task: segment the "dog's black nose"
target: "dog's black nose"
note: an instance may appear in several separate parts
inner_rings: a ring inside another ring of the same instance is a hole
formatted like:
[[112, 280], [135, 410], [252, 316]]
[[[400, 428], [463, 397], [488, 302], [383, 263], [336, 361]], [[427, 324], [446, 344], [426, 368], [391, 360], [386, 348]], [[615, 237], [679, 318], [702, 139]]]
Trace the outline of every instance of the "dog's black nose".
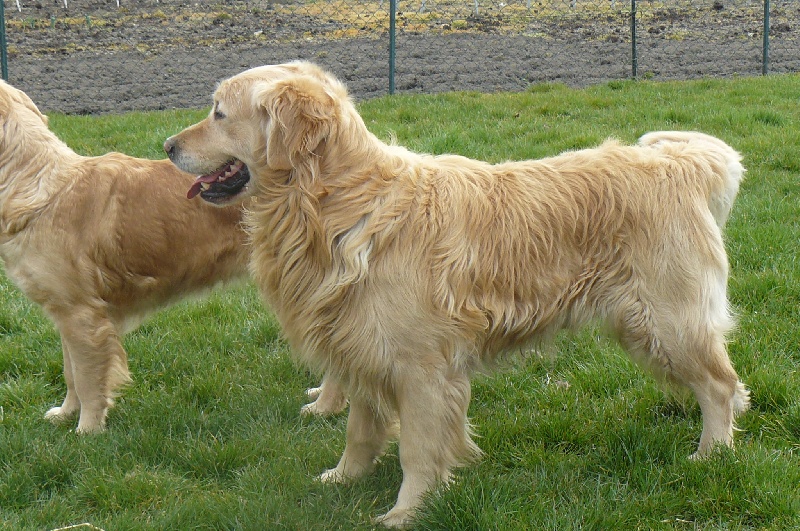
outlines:
[[169, 137], [164, 143], [163, 147], [168, 156], [170, 160], [174, 160], [175, 153], [176, 149], [176, 143], [173, 137]]

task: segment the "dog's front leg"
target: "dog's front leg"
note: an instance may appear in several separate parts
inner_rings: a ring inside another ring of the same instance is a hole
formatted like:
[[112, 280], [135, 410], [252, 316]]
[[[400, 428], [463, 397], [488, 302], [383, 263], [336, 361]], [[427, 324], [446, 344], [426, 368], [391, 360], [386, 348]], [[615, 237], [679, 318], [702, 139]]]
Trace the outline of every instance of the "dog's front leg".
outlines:
[[378, 414], [362, 397], [352, 397], [347, 426], [347, 440], [345, 449], [337, 466], [321, 474], [318, 479], [323, 482], [342, 482], [359, 477], [372, 471], [376, 460], [384, 453], [389, 439], [393, 432], [395, 422], [388, 420], [385, 415]]
[[400, 421], [399, 453], [403, 474], [403, 480], [395, 506], [386, 514], [379, 517], [375, 520], [388, 527], [406, 527], [411, 523], [425, 493], [438, 484], [449, 482], [452, 467], [476, 459], [481, 452], [471, 439], [467, 419], [467, 411], [471, 394], [469, 381], [466, 375], [452, 372], [446, 367], [440, 371], [431, 374], [407, 376], [419, 369], [412, 369], [404, 374], [408, 379], [399, 383], [398, 406]]

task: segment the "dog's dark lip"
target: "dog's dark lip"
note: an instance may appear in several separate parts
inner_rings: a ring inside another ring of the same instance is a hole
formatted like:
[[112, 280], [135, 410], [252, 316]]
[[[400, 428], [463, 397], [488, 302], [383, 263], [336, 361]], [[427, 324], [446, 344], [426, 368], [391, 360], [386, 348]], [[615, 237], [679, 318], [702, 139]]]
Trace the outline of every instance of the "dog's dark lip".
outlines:
[[241, 193], [250, 180], [250, 173], [248, 167], [241, 161], [234, 159], [212, 173], [199, 176], [188, 191], [187, 196], [189, 200], [199, 194], [202, 199], [208, 202], [216, 204], [226, 203], [233, 197]]

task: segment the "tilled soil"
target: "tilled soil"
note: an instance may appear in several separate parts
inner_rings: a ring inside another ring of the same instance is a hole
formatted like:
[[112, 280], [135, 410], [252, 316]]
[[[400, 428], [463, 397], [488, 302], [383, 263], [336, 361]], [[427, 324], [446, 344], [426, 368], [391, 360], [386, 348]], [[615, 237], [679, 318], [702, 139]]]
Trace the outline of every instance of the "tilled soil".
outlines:
[[[72, 1], [65, 10], [62, 0], [22, 1], [22, 13], [12, 4], [6, 7], [10, 83], [26, 91], [43, 110], [85, 114], [207, 106], [217, 82], [248, 67], [305, 58], [327, 67], [345, 81], [356, 99], [386, 95], [389, 85], [388, 33], [383, 20], [349, 19], [280, 4], [232, 1], [211, 5], [173, 0], [126, 2], [120, 8], [106, 0]], [[567, 8], [560, 12], [545, 12], [517, 23], [510, 13], [488, 9], [452, 20], [429, 17], [420, 25], [418, 12], [399, 12], [395, 82], [397, 92], [437, 92], [453, 90], [518, 91], [540, 81], [555, 81], [577, 86], [630, 77], [632, 70], [630, 20], [627, 10], [571, 11]], [[761, 23], [757, 10], [728, 8], [716, 3], [700, 9], [656, 8], [639, 13], [638, 62], [640, 78], [673, 79], [740, 74], [755, 75], [761, 73]], [[800, 6], [788, 1], [773, 24], [771, 72], [800, 72]]]

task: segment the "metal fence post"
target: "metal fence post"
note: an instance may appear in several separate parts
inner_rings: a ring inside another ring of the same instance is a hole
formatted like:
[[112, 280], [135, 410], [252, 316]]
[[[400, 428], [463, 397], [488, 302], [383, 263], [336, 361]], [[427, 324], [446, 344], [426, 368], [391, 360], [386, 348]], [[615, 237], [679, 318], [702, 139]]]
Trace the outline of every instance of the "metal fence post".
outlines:
[[637, 10], [636, 0], [631, 0], [631, 24], [630, 22], [631, 30], [631, 42], [632, 50], [631, 48], [632, 70], [632, 78], [636, 79], [638, 75], [638, 53], [637, 46], [636, 23], [636, 8]]
[[4, 1], [0, 0], [0, 67], [3, 80], [8, 81], [8, 67], [7, 54], [6, 31], [4, 8]]
[[769, 42], [770, 20], [770, 0], [764, 0], [763, 34], [762, 64], [762, 75], [767, 75], [768, 71], [769, 57]]
[[395, 69], [396, 47], [396, 22], [397, 0], [390, 0], [389, 5], [390, 10], [389, 39], [389, 94], [393, 95], [395, 91]]

